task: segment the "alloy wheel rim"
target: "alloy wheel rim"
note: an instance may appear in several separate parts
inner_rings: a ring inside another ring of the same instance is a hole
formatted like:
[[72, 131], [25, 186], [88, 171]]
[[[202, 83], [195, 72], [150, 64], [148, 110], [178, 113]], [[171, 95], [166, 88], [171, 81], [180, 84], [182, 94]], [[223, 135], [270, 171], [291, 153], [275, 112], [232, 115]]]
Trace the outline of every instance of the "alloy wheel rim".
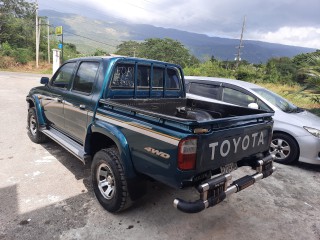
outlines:
[[288, 142], [282, 139], [273, 139], [270, 145], [270, 153], [275, 156], [276, 159], [281, 160], [285, 159], [286, 158], [290, 155], [291, 151], [290, 144], [289, 146]]
[[37, 132], [37, 123], [35, 117], [33, 115], [30, 117], [29, 126], [30, 132], [31, 132], [33, 136], [35, 136]]
[[115, 193], [115, 188], [116, 188], [114, 175], [110, 167], [106, 164], [102, 164], [98, 167], [97, 172], [97, 179], [98, 187], [102, 196], [108, 200], [112, 199]]

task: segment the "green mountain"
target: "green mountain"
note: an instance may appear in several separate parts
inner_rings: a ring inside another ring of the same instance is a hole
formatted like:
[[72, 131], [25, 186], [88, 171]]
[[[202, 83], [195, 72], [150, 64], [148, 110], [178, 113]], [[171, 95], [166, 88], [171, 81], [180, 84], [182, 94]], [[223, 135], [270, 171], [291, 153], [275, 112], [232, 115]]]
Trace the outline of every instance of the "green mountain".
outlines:
[[[182, 42], [198, 59], [205, 59], [213, 56], [218, 59], [223, 60], [232, 60], [235, 58], [236, 48], [239, 44], [239, 39], [232, 39], [216, 37], [210, 37], [206, 35], [188, 32], [174, 29], [158, 27], [142, 24], [132, 24], [120, 21], [107, 16], [98, 16], [95, 18], [89, 18], [74, 14], [64, 13], [48, 10], [41, 10], [39, 15], [48, 17], [52, 26], [63, 26], [64, 32], [64, 42], [72, 43], [76, 45], [77, 49], [81, 52], [86, 53], [92, 53], [98, 49], [111, 53], [115, 52], [116, 48], [121, 42], [130, 40], [139, 41], [149, 38], [170, 38]], [[315, 49], [269, 43], [258, 41], [244, 40], [241, 58], [253, 63], [264, 63], [269, 59], [273, 57], [292, 57], [298, 54], [316, 51]]]

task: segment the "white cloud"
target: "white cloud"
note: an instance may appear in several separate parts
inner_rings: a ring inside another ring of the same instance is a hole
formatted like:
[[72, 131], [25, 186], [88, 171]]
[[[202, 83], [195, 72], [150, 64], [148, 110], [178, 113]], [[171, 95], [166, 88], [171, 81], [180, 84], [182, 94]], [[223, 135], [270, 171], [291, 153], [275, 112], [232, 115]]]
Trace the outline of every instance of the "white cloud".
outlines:
[[271, 32], [263, 33], [264, 32], [250, 34], [249, 38], [268, 42], [285, 44], [290, 45], [300, 46], [320, 49], [320, 28], [310, 27], [282, 27], [275, 32]]
[[248, 39], [265, 41], [284, 44], [316, 48], [320, 48], [320, 23], [319, 18], [320, 0], [309, 0], [305, 1], [295, 0], [271, 0], [267, 1], [247, 0], [226, 0], [222, 1], [202, 0], [134, 0], [119, 0], [115, 1], [97, 0], [57, 0], [53, 1], [43, 0], [39, 0], [40, 9], [53, 9], [62, 12], [71, 12], [92, 17], [98, 15], [106, 17], [111, 16], [126, 22], [145, 24], [169, 28], [174, 28], [187, 31], [207, 34], [211, 36], [216, 36], [234, 38], [240, 37], [243, 16], [247, 15], [247, 21], [244, 38]]

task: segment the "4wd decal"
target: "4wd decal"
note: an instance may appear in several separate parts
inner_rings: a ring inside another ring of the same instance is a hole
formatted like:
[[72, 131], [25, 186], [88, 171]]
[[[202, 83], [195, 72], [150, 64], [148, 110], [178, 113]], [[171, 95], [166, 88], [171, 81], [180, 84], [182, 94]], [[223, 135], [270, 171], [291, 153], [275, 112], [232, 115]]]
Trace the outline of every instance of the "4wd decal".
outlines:
[[155, 155], [159, 156], [163, 158], [168, 159], [170, 158], [170, 155], [166, 153], [160, 151], [150, 147], [145, 147], [144, 149], [149, 152]]

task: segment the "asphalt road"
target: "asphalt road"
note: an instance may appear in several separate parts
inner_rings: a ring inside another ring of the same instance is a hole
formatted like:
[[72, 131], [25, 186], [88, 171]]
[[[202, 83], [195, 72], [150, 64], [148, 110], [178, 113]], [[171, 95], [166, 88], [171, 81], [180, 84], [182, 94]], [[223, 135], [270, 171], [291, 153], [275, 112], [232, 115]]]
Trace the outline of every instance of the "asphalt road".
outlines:
[[[241, 240], [256, 239], [260, 240], [295, 239], [307, 239], [320, 240], [320, 166], [298, 164], [294, 166], [287, 166], [276, 164], [277, 170], [272, 176], [237, 194], [231, 196], [219, 205], [197, 214], [184, 214], [173, 208], [172, 202], [175, 197], [194, 198], [194, 190], [175, 190], [156, 182], [150, 182], [147, 195], [135, 203], [133, 207], [119, 214], [111, 214], [103, 210], [95, 198], [90, 185], [90, 169], [62, 148], [53, 142], [41, 145], [34, 144], [28, 139], [26, 127], [27, 109], [25, 98], [29, 89], [39, 84], [40, 75], [0, 72], [0, 192], [0, 239], [140, 239], [216, 239]], [[238, 172], [245, 173], [241, 168]]]

